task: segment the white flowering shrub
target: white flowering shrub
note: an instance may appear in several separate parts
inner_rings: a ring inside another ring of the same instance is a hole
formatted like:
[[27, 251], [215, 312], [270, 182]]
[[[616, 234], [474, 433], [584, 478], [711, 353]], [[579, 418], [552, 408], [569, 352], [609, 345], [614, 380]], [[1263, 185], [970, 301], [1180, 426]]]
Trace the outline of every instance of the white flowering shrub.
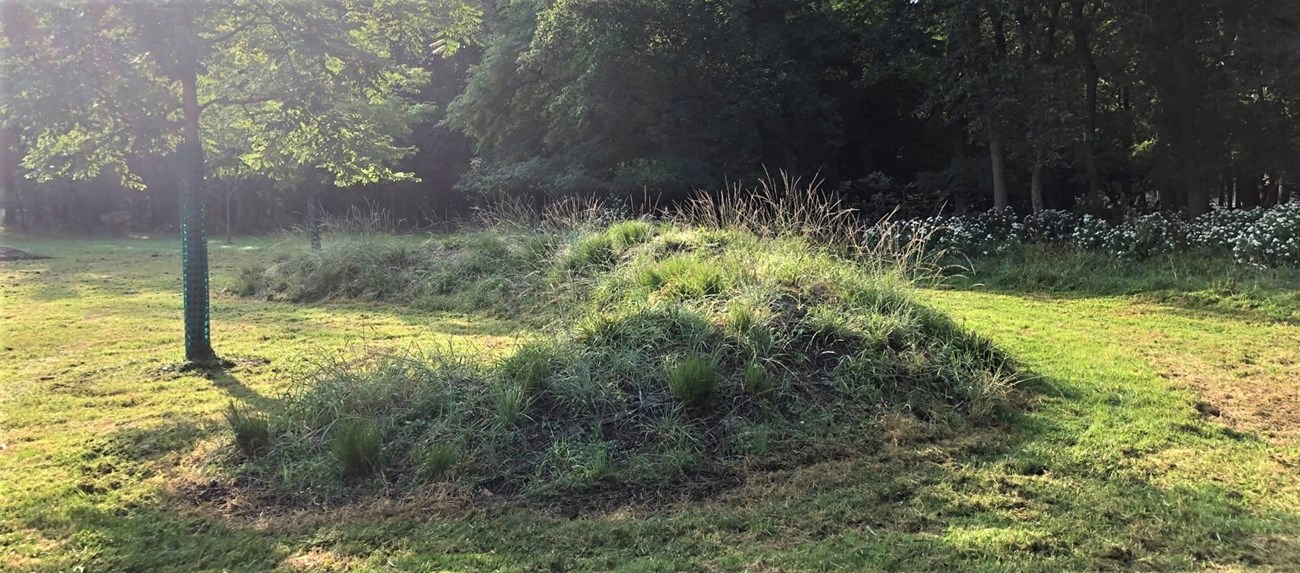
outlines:
[[1025, 242], [1053, 244], [1064, 244], [1072, 241], [1076, 230], [1080, 223], [1082, 216], [1068, 211], [1052, 210], [1045, 210], [1039, 213], [1027, 215], [1023, 220], [1022, 236]]
[[1266, 210], [1237, 237], [1234, 249], [1234, 258], [1240, 263], [1274, 268], [1285, 266], [1300, 266], [1300, 203], [1291, 203]]
[[1021, 233], [1023, 226], [1011, 209], [994, 210], [964, 217], [950, 217], [945, 220], [937, 242], [942, 248], [972, 256], [1002, 253], [1021, 243]]
[[1075, 246], [1084, 250], [1101, 251], [1107, 250], [1111, 243], [1110, 237], [1114, 231], [1109, 223], [1103, 219], [1087, 214], [1083, 214], [1076, 228], [1072, 238]]
[[1187, 243], [1183, 221], [1177, 217], [1158, 212], [1135, 217], [1112, 229], [1107, 241], [1106, 250], [1115, 256], [1132, 259], [1144, 259], [1185, 250]]
[[1219, 209], [1189, 222], [1187, 226], [1187, 240], [1190, 247], [1222, 251], [1232, 251], [1236, 246], [1240, 237], [1266, 213], [1266, 209], [1257, 207], [1252, 209]]
[[1240, 263], [1271, 267], [1290, 265], [1300, 266], [1300, 202], [1265, 209], [1219, 210], [1189, 221], [1175, 215], [1156, 213], [1136, 216], [1115, 224], [1093, 216], [1060, 211], [1045, 211], [1019, 219], [1009, 210], [898, 221], [868, 231], [864, 239], [870, 243], [887, 236], [902, 240], [925, 239], [932, 247], [955, 254], [973, 257], [1004, 253], [1018, 245], [1039, 244], [1067, 246], [1137, 260], [1195, 249], [1230, 254]]

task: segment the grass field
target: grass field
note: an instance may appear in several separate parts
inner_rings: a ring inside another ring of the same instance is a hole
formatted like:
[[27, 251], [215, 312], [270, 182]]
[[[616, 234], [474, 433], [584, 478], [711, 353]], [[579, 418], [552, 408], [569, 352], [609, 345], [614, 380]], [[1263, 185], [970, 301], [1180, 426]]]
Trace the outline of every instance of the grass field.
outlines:
[[[230, 439], [220, 416], [230, 400], [271, 405], [294, 378], [328, 355], [378, 348], [448, 345], [504, 356], [529, 332], [501, 319], [369, 305], [277, 303], [217, 294], [213, 304], [213, 343], [237, 367], [210, 378], [180, 372], [179, 257], [174, 238], [57, 240], [0, 235], [0, 243], [54, 257], [0, 265], [0, 569], [22, 571], [358, 570], [363, 571], [867, 571], [1300, 570], [1300, 284], [1295, 273], [1244, 273], [1191, 260], [1121, 266], [1040, 253], [923, 292], [924, 302], [997, 343], [1033, 375], [1019, 393], [1023, 414], [1001, 427], [948, 434], [902, 418], [884, 423], [879, 447], [794, 469], [763, 473], [734, 488], [703, 498], [575, 510], [481, 496], [472, 503], [431, 492], [342, 507], [292, 510], [205, 504], [194, 493], [195, 474]], [[239, 266], [279, 249], [306, 247], [265, 239], [240, 239], [234, 248], [213, 244], [214, 289], [233, 284]]]

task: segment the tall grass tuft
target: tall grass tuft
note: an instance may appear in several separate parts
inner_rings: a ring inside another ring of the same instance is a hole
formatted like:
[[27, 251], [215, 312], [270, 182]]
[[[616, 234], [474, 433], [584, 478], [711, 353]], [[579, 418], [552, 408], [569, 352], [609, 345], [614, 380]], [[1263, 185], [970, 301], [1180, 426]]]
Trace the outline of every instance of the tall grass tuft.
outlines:
[[461, 453], [458, 447], [447, 444], [436, 443], [427, 445], [418, 454], [421, 472], [426, 476], [433, 479], [441, 479], [447, 477], [461, 460]]
[[754, 396], [766, 399], [771, 399], [775, 394], [775, 383], [774, 378], [765, 366], [760, 361], [751, 361], [746, 366], [744, 374], [744, 385], [747, 392]]
[[508, 383], [500, 385], [495, 394], [497, 420], [501, 428], [511, 428], [518, 425], [531, 401], [531, 397], [527, 388], [517, 383]]
[[806, 181], [782, 171], [775, 177], [768, 173], [750, 187], [735, 182], [719, 193], [701, 192], [677, 209], [674, 218], [692, 225], [722, 229], [739, 229], [761, 237], [798, 236], [819, 243], [854, 244], [865, 228], [854, 210], [844, 205], [838, 197], [821, 189], [822, 180], [817, 176]]
[[233, 433], [236, 445], [243, 454], [251, 458], [260, 456], [270, 446], [271, 438], [269, 417], [265, 414], [246, 406], [240, 406], [231, 401], [225, 413], [225, 418]]
[[684, 406], [694, 409], [705, 409], [719, 391], [720, 376], [719, 367], [714, 357], [699, 353], [692, 353], [672, 361], [667, 365], [666, 374], [673, 397]]
[[338, 422], [333, 429], [331, 450], [340, 466], [343, 477], [350, 480], [357, 479], [379, 470], [382, 445], [382, 433], [375, 423], [368, 420], [358, 419], [349, 419]]

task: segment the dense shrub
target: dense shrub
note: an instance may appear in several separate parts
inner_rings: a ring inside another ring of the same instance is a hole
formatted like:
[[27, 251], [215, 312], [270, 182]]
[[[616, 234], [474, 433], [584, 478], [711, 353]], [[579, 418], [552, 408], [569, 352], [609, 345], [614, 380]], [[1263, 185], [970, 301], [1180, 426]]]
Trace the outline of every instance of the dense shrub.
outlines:
[[1237, 237], [1234, 252], [1238, 261], [1242, 263], [1269, 267], [1290, 266], [1300, 266], [1300, 203], [1293, 203], [1266, 211], [1244, 228]]
[[1160, 255], [1182, 251], [1187, 247], [1184, 225], [1181, 219], [1165, 213], [1157, 212], [1131, 218], [1123, 224], [1113, 228], [1107, 240], [1106, 250], [1119, 258], [1145, 259]]
[[1119, 258], [1140, 260], [1192, 250], [1234, 257], [1239, 263], [1270, 267], [1300, 265], [1297, 243], [1300, 225], [1300, 204], [1293, 203], [1266, 209], [1218, 210], [1190, 221], [1175, 215], [1160, 212], [1133, 216], [1115, 224], [1088, 214], [1079, 215], [1060, 211], [1046, 211], [1017, 219], [1008, 211], [995, 211], [959, 216], [940, 216], [887, 223], [868, 230], [862, 238], [864, 244], [874, 244], [886, 235], [926, 241], [932, 251], [942, 251], [952, 255], [973, 257], [1005, 253], [1016, 246], [1031, 244], [1052, 245], [1105, 253]]

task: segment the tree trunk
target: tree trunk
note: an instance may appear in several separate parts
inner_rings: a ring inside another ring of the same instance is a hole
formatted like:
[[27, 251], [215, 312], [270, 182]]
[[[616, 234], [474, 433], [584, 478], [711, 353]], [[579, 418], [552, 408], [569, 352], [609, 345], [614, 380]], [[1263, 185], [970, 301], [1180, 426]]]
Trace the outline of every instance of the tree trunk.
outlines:
[[10, 230], [16, 227], [19, 220], [20, 201], [18, 199], [15, 173], [15, 163], [10, 142], [9, 131], [3, 124], [3, 118], [0, 118], [0, 205], [4, 210], [3, 225]]
[[[965, 132], [960, 128], [954, 127], [952, 139], [952, 160], [950, 168], [953, 176], [953, 181], [958, 181], [961, 174], [965, 173], [966, 165]], [[959, 214], [964, 214], [969, 210], [968, 190], [963, 187], [954, 186], [951, 190], [954, 211]]]
[[[0, 208], [4, 209], [3, 225], [11, 230], [17, 225], [25, 229], [25, 217], [21, 217], [22, 203], [18, 190], [16, 174], [20, 155], [16, 150], [18, 142], [17, 125], [9, 125], [6, 117], [0, 117]], [[15, 0], [0, 0], [0, 32], [8, 41], [8, 51], [14, 53], [25, 43], [24, 25], [22, 21], [22, 8]], [[6, 83], [0, 86], [0, 97], [8, 97], [10, 86]], [[0, 52], [0, 56], [8, 55]]]
[[229, 182], [227, 185], [225, 208], [226, 245], [233, 245], [233, 218], [234, 192], [231, 190]]
[[1291, 202], [1292, 197], [1291, 188], [1284, 179], [1279, 178], [1277, 184], [1280, 204], [1286, 204]]
[[1099, 171], [1096, 163], [1095, 154], [1098, 107], [1098, 89], [1100, 73], [1091, 49], [1088, 26], [1085, 15], [1086, 0], [1075, 0], [1072, 6], [1072, 20], [1075, 51], [1084, 72], [1085, 91], [1086, 95], [1085, 108], [1085, 127], [1083, 137], [1082, 153], [1089, 190], [1088, 195], [1090, 200], [1095, 201], [1099, 199], [1101, 187]]
[[314, 188], [308, 193], [307, 218], [307, 230], [312, 251], [321, 251], [320, 221], [321, 215], [319, 210], [317, 193]]
[[1244, 176], [1246, 177], [1238, 177], [1235, 185], [1236, 189], [1237, 205], [1242, 208], [1253, 208], [1261, 205], [1261, 196], [1258, 185], [1259, 177]]
[[1261, 198], [1263, 206], [1270, 207], [1276, 206], [1279, 202], [1280, 196], [1278, 187], [1272, 177], [1260, 176], [1255, 179], [1257, 187], [1261, 189]]
[[1209, 212], [1210, 195], [1207, 185], [1196, 176], [1192, 175], [1186, 178], [1186, 201], [1187, 215], [1192, 218], [1196, 218]]
[[989, 150], [992, 167], [994, 209], [1003, 210], [1009, 206], [1009, 197], [1005, 177], [1005, 168], [1004, 155], [1001, 137], [994, 129], [989, 131]]
[[1044, 211], [1043, 190], [1043, 172], [1044, 168], [1041, 163], [1035, 163], [1031, 177], [1031, 199], [1034, 213], [1040, 213]]
[[[197, 99], [197, 83], [195, 66], [184, 71], [179, 78], [182, 88], [182, 100], [184, 116], [184, 141], [178, 148], [177, 154], [181, 165], [178, 189], [180, 198], [185, 332], [185, 358], [192, 363], [213, 363], [218, 360], [210, 342], [210, 313], [207, 239], [201, 193], [204, 177], [204, 162], [202, 144], [199, 134], [199, 118], [200, 110]], [[185, 26], [186, 33], [193, 33]]]

